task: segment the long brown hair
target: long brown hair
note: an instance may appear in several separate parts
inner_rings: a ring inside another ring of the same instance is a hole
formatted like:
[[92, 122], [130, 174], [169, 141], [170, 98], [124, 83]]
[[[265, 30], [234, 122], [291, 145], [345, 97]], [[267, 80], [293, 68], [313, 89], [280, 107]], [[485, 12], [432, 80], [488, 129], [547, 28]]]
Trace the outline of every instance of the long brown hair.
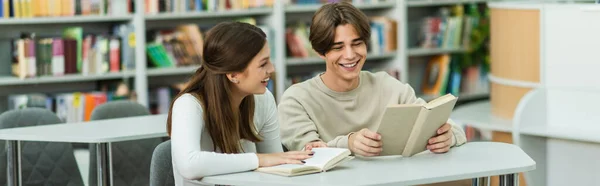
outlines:
[[204, 124], [205, 128], [209, 133], [212, 139], [214, 148], [218, 148], [224, 153], [241, 153], [241, 149], [239, 141], [245, 139], [254, 142], [258, 142], [263, 139], [258, 135], [253, 122], [254, 110], [254, 97], [251, 95], [244, 98], [239, 107], [239, 115], [234, 114], [234, 111], [230, 104], [232, 92], [230, 88], [230, 82], [226, 75], [228, 73], [239, 72], [243, 72], [252, 60], [260, 51], [266, 42], [266, 35], [262, 30], [250, 24], [238, 22], [226, 22], [218, 24], [214, 27], [210, 29], [206, 35], [203, 49], [203, 53], [201, 66], [186, 84], [185, 88], [177, 95], [171, 104], [167, 124], [167, 131], [170, 137], [172, 124], [171, 120], [173, 104], [177, 98], [184, 94], [189, 93], [197, 98], [201, 102], [203, 109]]

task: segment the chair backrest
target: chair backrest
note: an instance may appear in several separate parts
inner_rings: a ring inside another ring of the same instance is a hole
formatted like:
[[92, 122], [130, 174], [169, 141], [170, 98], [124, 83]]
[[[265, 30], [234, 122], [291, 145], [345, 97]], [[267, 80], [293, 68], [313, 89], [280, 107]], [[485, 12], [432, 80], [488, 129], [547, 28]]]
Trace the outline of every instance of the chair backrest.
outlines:
[[173, 169], [172, 165], [171, 148], [171, 141], [169, 140], [158, 145], [154, 150], [152, 157], [150, 173], [150, 186], [173, 186], [175, 185]]
[[[112, 160], [113, 168], [113, 182], [115, 186], [148, 186], [152, 153], [155, 147], [163, 141], [161, 138], [146, 139], [111, 143]], [[147, 108], [135, 102], [129, 101], [113, 101], [97, 106], [91, 114], [91, 120], [111, 119], [118, 118], [148, 115], [150, 114]], [[90, 148], [89, 173], [88, 182], [90, 186], [97, 186], [97, 173], [96, 146], [91, 143]]]
[[[76, 186], [83, 185], [83, 181], [70, 143], [46, 142], [21, 142], [21, 159], [22, 181], [23, 185], [53, 185]], [[62, 123], [60, 119], [53, 113], [47, 109], [37, 108], [26, 108], [18, 110], [11, 110], [0, 114], [0, 128], [10, 128]], [[6, 144], [4, 141], [0, 143], [0, 185], [6, 185], [7, 167], [7, 159]]]

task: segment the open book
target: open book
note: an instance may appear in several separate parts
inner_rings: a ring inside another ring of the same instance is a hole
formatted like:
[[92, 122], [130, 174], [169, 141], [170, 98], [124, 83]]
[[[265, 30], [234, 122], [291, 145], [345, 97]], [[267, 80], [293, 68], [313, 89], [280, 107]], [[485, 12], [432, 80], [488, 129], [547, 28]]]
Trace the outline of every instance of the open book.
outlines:
[[313, 157], [305, 160], [305, 164], [301, 165], [297, 164], [286, 164], [270, 167], [264, 167], [256, 169], [255, 171], [279, 175], [286, 176], [295, 176], [313, 173], [322, 172], [329, 170], [353, 158], [350, 154], [350, 150], [343, 148], [331, 148], [313, 148], [312, 150], [314, 153]]
[[382, 135], [383, 151], [380, 155], [401, 155], [405, 157], [409, 157], [421, 152], [425, 151], [429, 139], [437, 135], [437, 131], [442, 125], [446, 123], [455, 105], [457, 98], [451, 94], [447, 94], [431, 101], [425, 104], [400, 104], [387, 106], [377, 131]]

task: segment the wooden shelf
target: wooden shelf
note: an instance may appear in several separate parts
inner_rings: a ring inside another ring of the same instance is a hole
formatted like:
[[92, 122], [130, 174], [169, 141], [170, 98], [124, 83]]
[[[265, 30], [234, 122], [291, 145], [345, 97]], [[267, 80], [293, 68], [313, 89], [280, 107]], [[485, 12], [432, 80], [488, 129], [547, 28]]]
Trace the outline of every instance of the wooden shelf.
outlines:
[[77, 23], [86, 23], [109, 22], [118, 22], [131, 21], [133, 17], [132, 15], [113, 16], [111, 15], [84, 15], [86, 16], [52, 17], [45, 17], [23, 18], [18, 18], [0, 19], [0, 25], [17, 25], [40, 24], [56, 24]]
[[49, 76], [20, 79], [16, 77], [12, 76], [6, 77], [0, 77], [0, 86], [17, 85], [43, 84], [56, 83], [80, 82], [91, 81], [104, 80], [125, 78], [132, 77], [135, 75], [133, 71], [129, 71], [126, 73], [122, 72], [110, 73], [95, 75], [68, 74], [63, 76]]
[[162, 68], [152, 68], [147, 70], [147, 76], [160, 76], [179, 75], [190, 75], [194, 73], [199, 67], [200, 66], [197, 65], [193, 66], [180, 67]]
[[[313, 13], [317, 11], [322, 5], [323, 4], [311, 4], [309, 5], [290, 5], [286, 6], [285, 11], [287, 13]], [[395, 2], [393, 1], [388, 1], [390, 2], [385, 2], [366, 4], [361, 4], [355, 5], [355, 7], [361, 10], [370, 10], [383, 9], [394, 8], [395, 6]]]
[[419, 56], [427, 56], [443, 54], [454, 53], [463, 53], [467, 51], [467, 49], [465, 48], [414, 48], [408, 50], [408, 56], [412, 57]]
[[490, 0], [410, 0], [406, 2], [406, 3], [408, 7], [417, 7], [434, 6], [438, 6], [451, 5], [460, 4], [475, 3], [494, 2]]
[[235, 10], [211, 12], [198, 11], [196, 12], [174, 13], [167, 13], [151, 14], [145, 15], [146, 21], [169, 20], [184, 19], [199, 19], [214, 18], [237, 17], [243, 17], [263, 15], [268, 15], [273, 12], [273, 8], [252, 8], [254, 9], [239, 10]]

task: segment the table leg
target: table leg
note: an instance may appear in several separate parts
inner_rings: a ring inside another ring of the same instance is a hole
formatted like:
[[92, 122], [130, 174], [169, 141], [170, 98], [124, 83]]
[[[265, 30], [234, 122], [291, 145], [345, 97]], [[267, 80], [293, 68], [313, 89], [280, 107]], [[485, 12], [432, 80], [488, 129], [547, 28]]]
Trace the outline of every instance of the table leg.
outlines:
[[9, 140], [7, 143], [8, 150], [7, 159], [8, 167], [7, 165], [8, 170], [7, 185], [10, 186], [21, 186], [22, 184], [21, 167], [21, 148], [20, 141]]
[[475, 186], [482, 186], [483, 178], [477, 177], [479, 178], [472, 178], [472, 184], [470, 185]]
[[513, 173], [515, 174], [500, 175], [500, 186], [519, 186], [519, 177], [518, 173]]
[[112, 155], [110, 145], [110, 143], [99, 143], [96, 145], [97, 161], [97, 176], [98, 186], [109, 186], [113, 185], [112, 180], [113, 176], [112, 175]]
[[490, 186], [490, 177], [479, 177], [477, 178], [472, 178], [472, 184], [470, 185], [475, 186], [483, 186], [485, 185]]

